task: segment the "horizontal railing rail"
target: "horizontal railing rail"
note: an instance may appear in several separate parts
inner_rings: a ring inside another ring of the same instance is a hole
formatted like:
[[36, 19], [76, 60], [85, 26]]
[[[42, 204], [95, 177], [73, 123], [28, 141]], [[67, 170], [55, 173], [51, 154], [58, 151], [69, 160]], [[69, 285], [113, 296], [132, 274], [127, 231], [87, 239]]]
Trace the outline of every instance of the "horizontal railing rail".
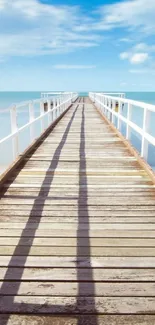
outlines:
[[118, 97], [125, 98], [125, 93], [121, 93], [111, 92], [107, 92], [102, 94], [109, 96], [114, 96], [114, 95]]
[[57, 96], [65, 93], [63, 92], [41, 92], [41, 98], [45, 98], [53, 96]]
[[[112, 122], [117, 128], [117, 129], [121, 131], [121, 122], [125, 123], [126, 127], [125, 138], [130, 140], [131, 131], [133, 130], [138, 133], [141, 137], [141, 147], [140, 154], [147, 162], [148, 158], [148, 144], [155, 146], [155, 137], [151, 135], [149, 130], [150, 126], [151, 116], [151, 112], [155, 112], [155, 106], [147, 103], [131, 100], [117, 96], [110, 96], [107, 94], [101, 93], [97, 93], [89, 92], [89, 96], [91, 99], [99, 109], [103, 115], [105, 115], [111, 123]], [[143, 119], [142, 126], [137, 125], [131, 118], [132, 114], [132, 109], [136, 107], [143, 109]], [[123, 115], [124, 106], [126, 106], [126, 116]], [[117, 123], [113, 122], [116, 117]]]
[[[19, 149], [19, 144], [20, 136], [21, 132], [25, 130], [25, 129], [29, 129], [30, 142], [28, 146], [35, 140], [38, 139], [41, 134], [64, 112], [68, 109], [72, 102], [76, 100], [78, 96], [78, 93], [69, 92], [67, 93], [61, 93], [61, 96], [53, 96], [46, 98], [42, 98], [28, 101], [12, 105], [9, 109], [3, 110], [3, 112], [10, 110], [11, 133], [6, 136], [0, 140], [0, 158], [3, 154], [2, 149], [6, 143], [10, 140], [12, 141], [11, 146], [11, 150], [13, 155], [11, 163], [22, 153]], [[24, 106], [28, 112], [28, 122], [18, 128], [17, 115], [17, 109], [21, 111]], [[40, 123], [39, 134], [38, 136], [35, 136], [35, 125], [38, 121]], [[39, 115], [35, 118], [35, 104], [39, 105]], [[45, 124], [45, 119], [48, 121]], [[23, 151], [26, 149], [24, 147]], [[1, 165], [1, 158], [0, 163]], [[5, 153], [6, 156], [6, 150]], [[4, 173], [4, 168], [3, 171]]]

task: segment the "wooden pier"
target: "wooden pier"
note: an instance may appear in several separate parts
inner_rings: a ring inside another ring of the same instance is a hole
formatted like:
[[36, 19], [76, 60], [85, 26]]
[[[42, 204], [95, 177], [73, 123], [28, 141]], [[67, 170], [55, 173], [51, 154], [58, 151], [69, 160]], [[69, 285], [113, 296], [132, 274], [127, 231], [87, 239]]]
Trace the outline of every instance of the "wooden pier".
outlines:
[[130, 146], [100, 114], [88, 98], [79, 98], [56, 125], [52, 126], [27, 153], [23, 155], [19, 163], [5, 177], [1, 186], [0, 215], [0, 325], [52, 325], [120, 325], [155, 324], [155, 183], [153, 174], [149, 168]]

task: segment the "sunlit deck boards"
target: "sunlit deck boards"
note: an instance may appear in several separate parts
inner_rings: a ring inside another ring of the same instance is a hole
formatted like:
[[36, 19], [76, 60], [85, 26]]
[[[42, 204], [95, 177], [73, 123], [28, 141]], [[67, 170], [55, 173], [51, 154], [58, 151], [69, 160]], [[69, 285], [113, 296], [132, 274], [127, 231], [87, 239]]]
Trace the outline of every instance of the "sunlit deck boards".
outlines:
[[[79, 98], [54, 129], [35, 149], [32, 154], [26, 157], [20, 167], [13, 172], [11, 177], [5, 182], [0, 202], [0, 313], [6, 314], [1, 317], [0, 324], [30, 324], [34, 320], [35, 324], [47, 325], [52, 324], [89, 324], [93, 325], [110, 324], [114, 325], [123, 324], [155, 324], [155, 189], [151, 179], [125, 146], [122, 141], [103, 120], [90, 102], [88, 98]], [[23, 315], [9, 315], [14, 313]]]

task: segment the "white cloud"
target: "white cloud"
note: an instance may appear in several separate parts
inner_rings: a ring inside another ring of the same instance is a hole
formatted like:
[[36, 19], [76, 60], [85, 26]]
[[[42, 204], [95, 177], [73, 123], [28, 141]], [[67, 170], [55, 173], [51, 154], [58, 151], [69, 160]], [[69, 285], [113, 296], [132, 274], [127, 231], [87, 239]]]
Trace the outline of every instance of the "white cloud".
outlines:
[[3, 10], [6, 4], [6, 0], [0, 0], [0, 10]]
[[143, 63], [149, 59], [149, 57], [148, 53], [134, 53], [128, 52], [124, 52], [120, 54], [121, 61], [122, 60], [126, 60], [124, 59], [130, 60], [128, 61], [132, 64], [139, 64]]
[[53, 66], [53, 68], [58, 69], [93, 69], [97, 67], [94, 65], [71, 65], [59, 64], [61, 65], [57, 65]]
[[44, 4], [37, 0], [0, 0], [0, 13], [1, 17], [0, 22], [0, 57], [12, 56], [41, 55], [61, 52], [63, 53], [73, 51], [79, 48], [84, 48], [97, 46], [100, 43], [101, 37], [95, 33], [89, 32], [83, 33], [75, 31], [77, 25], [81, 25], [82, 15], [78, 6], [74, 6], [54, 5]]
[[127, 52], [124, 52], [120, 53], [120, 57], [123, 61], [124, 60], [129, 58], [129, 53]]
[[[143, 43], [139, 43], [127, 51], [125, 52], [120, 53], [120, 59], [123, 60], [127, 60], [132, 64], [141, 64], [149, 60], [150, 58], [150, 56], [148, 52], [151, 52], [152, 49], [147, 44]], [[143, 49], [146, 52], [142, 52]]]
[[149, 56], [148, 53], [135, 53], [137, 54], [133, 54], [130, 58], [130, 62], [133, 64], [139, 64], [145, 62], [147, 59], [148, 61]]
[[127, 86], [127, 83], [126, 82], [122, 82], [121, 81], [120, 86], [125, 87], [123, 86]]
[[102, 20], [103, 24], [109, 26], [109, 28], [120, 27], [125, 27], [130, 29], [131, 30], [136, 29], [138, 32], [138, 28], [146, 32], [153, 32], [153, 30], [155, 26], [154, 14], [155, 8], [155, 1], [153, 0], [130, 0], [126, 1], [123, 1], [100, 7], [100, 11], [102, 15]]
[[[75, 18], [75, 15], [78, 11], [78, 7], [74, 6], [75, 7], [67, 6], [60, 6], [45, 4], [42, 3], [38, 0], [0, 0], [0, 9], [9, 13], [10, 16], [11, 12], [14, 15], [23, 15], [24, 18], [30, 18], [49, 17], [55, 19], [57, 19], [57, 21], [68, 21], [68, 22]], [[70, 16], [70, 14], [74, 15]], [[69, 16], [71, 20], [69, 20]]]
[[[79, 6], [58, 5], [46, 4], [41, 3], [40, 0], [0, 0], [0, 56], [23, 55], [35, 55], [50, 54], [58, 52], [66, 52], [73, 51], [78, 48], [85, 48], [100, 45], [103, 39], [100, 32], [104, 30], [104, 34], [108, 33], [115, 28], [123, 28], [123, 38], [119, 38], [122, 44], [127, 44], [133, 41], [133, 39], [129, 32], [133, 32], [137, 37], [139, 32], [143, 32], [153, 34], [155, 29], [155, 21], [154, 17], [155, 7], [155, 0], [135, 0], [119, 1], [109, 5], [103, 5], [94, 12], [83, 12]], [[134, 54], [141, 52], [140, 54], [149, 53], [150, 49], [147, 49], [145, 43], [140, 43], [138, 48], [134, 52]], [[129, 60], [134, 63], [138, 63], [137, 57]], [[123, 60], [123, 53], [121, 57]]]
[[[155, 24], [154, 16], [155, 8], [155, 0], [136, 0], [118, 1], [114, 3], [107, 5], [103, 5], [95, 11], [95, 15], [99, 16], [95, 17], [91, 15], [91, 19], [85, 23], [85, 21], [81, 24], [77, 26], [77, 30], [80, 31], [96, 30], [103, 31], [109, 31], [115, 28], [122, 28], [124, 33], [125, 30], [130, 32], [134, 32], [132, 36], [135, 38], [139, 32], [143, 32], [147, 33], [154, 34]], [[124, 36], [122, 41], [127, 42], [131, 41], [129, 37]], [[136, 29], [136, 35], [134, 34]]]
[[133, 40], [129, 38], [125, 37], [127, 38], [123, 38], [119, 39], [119, 41], [125, 43], [129, 43], [133, 42]]

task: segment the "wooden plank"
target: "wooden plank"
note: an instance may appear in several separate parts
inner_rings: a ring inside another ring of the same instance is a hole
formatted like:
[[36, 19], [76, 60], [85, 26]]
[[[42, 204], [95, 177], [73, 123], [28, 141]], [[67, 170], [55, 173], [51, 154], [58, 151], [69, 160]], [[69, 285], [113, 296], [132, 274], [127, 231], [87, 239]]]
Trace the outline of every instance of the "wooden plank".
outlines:
[[26, 226], [25, 229], [0, 229], [0, 237], [21, 237], [19, 236], [26, 237], [30, 237], [32, 236], [45, 238], [52, 237], [58, 237], [58, 238], [62, 237], [67, 238], [65, 237], [76, 238], [89, 238], [93, 237], [100, 238], [126, 238], [124, 237], [131, 238], [155, 238], [155, 231], [153, 230], [103, 230], [105, 229], [99, 230], [85, 230], [67, 229], [69, 230], [61, 229], [49, 229], [45, 230], [39, 229], [34, 230], [30, 229], [26, 229]]
[[[41, 218], [38, 216], [29, 218], [29, 216], [21, 215], [23, 216], [13, 216], [9, 215], [7, 216], [0, 216], [0, 228], [3, 228], [3, 224], [8, 224], [8, 228], [10, 228], [10, 224], [13, 229], [14, 227], [14, 223], [19, 225], [19, 229], [20, 227], [20, 222], [22, 225], [21, 225], [23, 228], [23, 223], [27, 223], [27, 229], [30, 228], [35, 228], [35, 224], [39, 222], [38, 228], [44, 226], [42, 227], [48, 228], [52, 228], [53, 223], [60, 224], [69, 224], [67, 225], [73, 224], [78, 225], [78, 223], [88, 224], [88, 217], [72, 217], [74, 216], [66, 217], [62, 216], [58, 217], [53, 217], [55, 216], [48, 217], [46, 216]], [[137, 217], [105, 217], [97, 217], [93, 216], [95, 217], [89, 217], [89, 223], [92, 224], [102, 224], [104, 228], [104, 223], [113, 224], [113, 223], [120, 224], [124, 224], [128, 225], [139, 224], [154, 225], [155, 221], [155, 217], [147, 217], [143, 216]], [[39, 221], [38, 218], [40, 218], [41, 219]], [[7, 229], [7, 225], [6, 226]]]
[[[66, 250], [66, 246], [32, 246], [30, 247], [29, 252], [27, 246], [20, 246], [18, 247], [14, 246], [10, 246], [2, 245], [4, 246], [0, 246], [0, 255], [10, 256], [15, 254], [15, 252], [17, 256], [27, 256], [27, 254], [30, 256], [74, 256], [76, 260], [77, 248], [78, 247], [69, 247], [68, 245]], [[80, 251], [80, 256], [88, 256], [88, 251], [92, 257], [117, 256], [121, 257], [122, 256], [126, 257], [129, 256], [142, 257], [140, 256], [147, 257], [155, 257], [155, 248], [153, 247], [98, 247], [89, 247], [87, 246], [82, 248]]]
[[30, 325], [34, 324], [49, 325], [77, 325], [79, 321], [81, 325], [88, 325], [86, 324], [93, 325], [108, 325], [106, 324], [115, 325], [125, 324], [128, 325], [145, 325], [149, 324], [150, 325], [154, 325], [155, 323], [155, 316], [153, 315], [100, 315], [96, 316], [82, 315], [78, 316], [72, 315], [68, 315], [63, 317], [58, 315], [56, 316], [47, 316], [43, 315], [39, 316], [35, 315], [14, 315], [2, 314], [1, 316], [1, 320], [4, 325], [7, 322], [8, 325], [26, 325], [24, 324]]
[[75, 257], [58, 256], [54, 257], [47, 256], [41, 257], [43, 256], [28, 256], [26, 260], [24, 256], [14, 256], [10, 261], [10, 256], [0, 256], [0, 267], [14, 266], [17, 267], [60, 267], [83, 268], [87, 267], [88, 268], [104, 268], [102, 267], [111, 268], [128, 268], [132, 267], [137, 268], [155, 268], [155, 257], [98, 257], [91, 257], [91, 267], [90, 264], [90, 259], [88, 256], [84, 257], [77, 257], [75, 260]]
[[[49, 232], [49, 225], [51, 230], [73, 230], [77, 231], [80, 226], [80, 230], [132, 230], [155, 230], [155, 223], [151, 224], [147, 223], [138, 223], [134, 224], [130, 223], [91, 223], [90, 220], [88, 225], [88, 221], [87, 219], [87, 223], [83, 223], [83, 218], [79, 224], [79, 222], [75, 223], [64, 223], [62, 219], [61, 223], [55, 223], [53, 222], [52, 224], [46, 223], [41, 222], [38, 226], [37, 224], [37, 229], [42, 230], [48, 230]], [[11, 229], [23, 229], [26, 227], [27, 231], [29, 229], [36, 229], [36, 223], [32, 223], [23, 222], [17, 223], [13, 222], [9, 223], [3, 223], [0, 223], [0, 230], [5, 229], [4, 231]], [[155, 217], [154, 220], [155, 222]]]
[[[0, 267], [0, 280], [3, 281], [4, 279], [8, 281], [10, 280], [19, 281], [19, 280], [24, 281], [44, 281], [46, 284], [46, 281], [61, 281], [66, 282], [66, 280], [71, 281], [77, 282], [77, 274], [79, 274], [79, 281], [85, 281], [87, 282], [90, 277], [90, 269], [86, 268], [54, 268], [36, 267], [38, 268], [25, 267], [21, 270], [20, 268], [16, 267]], [[92, 281], [96, 282], [123, 282], [121, 283], [128, 282], [137, 282], [135, 283], [142, 282], [155, 282], [155, 268], [144, 268], [146, 269], [140, 268], [92, 268], [93, 276]]]
[[14, 297], [16, 302], [12, 303], [12, 296], [1, 296], [0, 313], [20, 313], [55, 314], [62, 314], [66, 313], [77, 314], [92, 314], [96, 313], [111, 314], [149, 314], [154, 314], [155, 298], [153, 297], [95, 297], [94, 299], [91, 297], [79, 297], [77, 300], [77, 297], [53, 297], [19, 296]]
[[[120, 185], [127, 182], [129, 186], [130, 185], [151, 185], [152, 183], [148, 177], [146, 176], [141, 176], [137, 175], [139, 176], [106, 176], [90, 176], [86, 178], [86, 176], [81, 177], [81, 185], [85, 185], [85, 187], [89, 187], [89, 185], [103, 184], [107, 184], [107, 186], [111, 185], [120, 184]], [[61, 177], [59, 176], [53, 178], [50, 176], [44, 177], [40, 175], [39, 177], [35, 177], [31, 175], [31, 177], [17, 176], [16, 178], [12, 177], [7, 181], [14, 181], [14, 184], [28, 184], [28, 182], [31, 184], [40, 184], [40, 188], [43, 182], [49, 186], [49, 185], [53, 185], [53, 186], [62, 184], [67, 185], [79, 185], [79, 178], [75, 176], [69, 177], [67, 174], [66, 176], [62, 175]]]
[[[90, 186], [89, 189], [89, 195], [93, 194], [97, 196], [100, 193], [104, 196], [112, 194], [125, 195], [146, 195], [155, 195], [155, 188], [151, 186], [142, 187], [138, 186], [128, 187], [123, 187], [125, 186], [120, 187], [114, 186], [116, 187], [111, 187], [106, 188], [99, 185], [98, 187], [96, 186]], [[69, 187], [67, 186], [62, 187], [57, 186], [55, 187], [49, 187], [49, 195], [57, 193], [57, 194], [62, 193], [67, 196], [72, 194], [75, 195], [79, 194], [79, 188], [82, 194], [87, 194], [87, 190], [86, 186], [74, 186]], [[6, 188], [5, 189], [6, 193], [14, 194], [17, 192], [21, 193], [25, 193], [29, 191], [32, 192], [36, 192], [38, 195], [40, 188], [38, 187], [30, 187], [28, 190], [28, 187], [19, 185], [13, 186], [12, 187], [10, 183], [10, 187]], [[43, 187], [43, 192], [47, 191]], [[66, 194], [66, 190], [67, 188], [67, 192]]]
[[[14, 209], [14, 210], [8, 207], [7, 206], [7, 210], [0, 210], [0, 214], [3, 216], [23, 216], [23, 215], [30, 218], [37, 217], [41, 218], [44, 217], [70, 217], [68, 218], [77, 217], [81, 219], [81, 218], [86, 217], [88, 222], [88, 216], [96, 218], [97, 217], [112, 217], [110, 218], [117, 217], [155, 217], [155, 211], [149, 209], [148, 212], [145, 208], [142, 212], [142, 210], [137, 210], [131, 209], [130, 211], [126, 210], [115, 210], [117, 211], [111, 210], [107, 210], [103, 211], [103, 210], [99, 211], [91, 210], [89, 208], [89, 214], [87, 210], [80, 210], [80, 212], [77, 211], [78, 209], [69, 210], [65, 209], [66, 210], [61, 209], [60, 212], [55, 206], [55, 210], [52, 206], [52, 209], [42, 209], [40, 212], [40, 209], [30, 209], [24, 210], [18, 209], [20, 210]], [[146, 207], [145, 205], [144, 208]]]
[[[110, 164], [114, 163], [118, 161], [121, 163], [121, 162], [125, 163], [122, 161], [132, 162], [136, 163], [136, 165], [139, 165], [136, 158], [130, 155], [124, 156], [116, 156], [118, 155], [113, 156], [109, 155], [109, 156], [100, 155], [100, 160], [97, 159], [96, 155], [91, 154], [93, 155], [91, 156], [87, 156], [88, 165], [90, 163], [94, 163], [94, 159], [96, 164], [98, 162], [100, 163], [105, 162], [106, 164], [109, 160]], [[28, 155], [23, 159], [27, 161], [39, 160], [40, 161], [47, 160], [51, 162], [51, 156], [49, 155], [42, 154], [38, 154], [34, 153], [34, 154], [30, 156]], [[63, 157], [63, 161], [66, 162], [72, 161], [72, 159], [75, 157], [72, 154], [67, 157]], [[73, 161], [80, 161], [85, 159], [87, 157], [78, 156], [77, 154], [77, 159]], [[53, 161], [57, 161], [58, 160], [54, 157]], [[61, 163], [62, 157], [62, 155], [59, 160]]]
[[112, 169], [103, 170], [98, 168], [98, 170], [92, 169], [87, 169], [88, 170], [82, 169], [79, 171], [78, 167], [77, 169], [73, 169], [69, 168], [68, 170], [64, 169], [59, 169], [57, 168], [56, 170], [51, 168], [43, 169], [35, 168], [31, 168], [31, 170], [26, 169], [23, 168], [21, 172], [17, 171], [14, 175], [30, 177], [35, 177], [35, 176], [39, 177], [51, 175], [63, 175], [61, 176], [69, 175], [73, 176], [81, 174], [93, 176], [140, 176], [145, 176], [147, 175], [145, 171], [141, 169], [125, 169], [124, 171], [122, 167], [120, 170], [116, 169], [112, 170]]
[[[119, 183], [115, 184], [108, 184], [108, 188], [111, 189], [119, 189], [123, 187], [127, 190], [128, 189], [153, 189], [154, 191], [155, 186], [151, 184], [149, 186], [147, 183], [143, 184], [122, 184]], [[70, 188], [76, 189], [74, 188], [87, 189], [87, 185], [82, 184], [81, 183], [79, 187], [79, 184], [55, 184], [53, 187], [53, 183], [51, 184], [42, 184], [41, 188], [44, 189], [44, 188], [48, 188], [49, 190], [53, 188], [63, 188], [65, 187], [66, 189]], [[30, 184], [26, 183], [22, 184], [17, 184], [9, 182], [7, 182], [4, 184], [4, 188], [9, 188], [7, 187], [14, 188], [39, 188], [40, 190], [40, 184]], [[91, 184], [88, 186], [92, 189], [107, 189], [107, 185], [100, 184], [96, 185], [95, 184]]]
[[72, 205], [63, 204], [59, 205], [55, 204], [48, 204], [48, 199], [46, 205], [44, 202], [40, 204], [30, 204], [25, 205], [23, 204], [20, 206], [16, 204], [11, 205], [7, 204], [4, 205], [0, 204], [0, 209], [2, 216], [3, 214], [3, 210], [11, 210], [15, 209], [18, 214], [18, 210], [24, 214], [28, 211], [38, 211], [42, 212], [43, 211], [51, 211], [49, 212], [55, 211], [61, 214], [61, 210], [65, 215], [66, 212], [69, 217], [73, 212], [73, 216], [75, 212], [82, 216], [83, 212], [84, 214], [84, 211], [87, 217], [92, 215], [101, 216], [107, 215], [108, 217], [108, 213], [110, 210], [110, 213], [115, 215], [116, 212], [120, 214], [123, 213], [127, 215], [131, 213], [131, 216], [138, 213], [142, 216], [145, 211], [145, 216], [147, 216], [147, 213], [151, 213], [152, 211], [152, 216], [155, 212], [155, 204], [148, 205], [146, 204], [144, 205], [140, 204], [136, 206], [137, 205], [132, 205], [128, 204], [124, 205], [110, 205], [112, 204], [106, 205], [84, 205], [78, 206], [78, 204]]
[[79, 293], [79, 283], [77, 282], [66, 281], [62, 283], [63, 282], [53, 282], [45, 281], [47, 282], [35, 281], [21, 282], [20, 287], [18, 282], [14, 281], [9, 282], [7, 281], [3, 286], [3, 282], [0, 282], [1, 291], [1, 295], [10, 296], [14, 294], [15, 288], [19, 286], [17, 296], [43, 296], [50, 297], [54, 296], [75, 297], [79, 296], [80, 297], [84, 296], [98, 297], [96, 296], [103, 297], [117, 297], [115, 296], [124, 297], [145, 297], [147, 291], [147, 297], [154, 297], [155, 287], [155, 283], [151, 282], [152, 283], [144, 283], [146, 282], [138, 283], [106, 283], [95, 283], [95, 292], [90, 282], [82, 282], [80, 286], [81, 288]]
[[[33, 189], [33, 190], [30, 189], [29, 191], [25, 189], [25, 191], [19, 191], [15, 189], [14, 191], [7, 190], [4, 195], [1, 196], [1, 198], [14, 199], [28, 199], [35, 199], [39, 196], [41, 198], [45, 198], [53, 200], [56, 199], [66, 199], [66, 198], [70, 199], [75, 198], [73, 199], [78, 199], [78, 190], [76, 191], [67, 191], [66, 193], [65, 189], [61, 191], [49, 191], [48, 196], [48, 198], [47, 196], [46, 190], [41, 191]], [[142, 191], [141, 192], [137, 192], [133, 191], [129, 193], [124, 191], [125, 192], [114, 191], [110, 193], [113, 197], [117, 197], [117, 198], [121, 196], [123, 198], [135, 197], [136, 199], [138, 196], [139, 200], [143, 196], [145, 200], [148, 198], [150, 199], [155, 198], [155, 193], [146, 192], [146, 193]], [[92, 198], [105, 197], [108, 199], [110, 198], [110, 194], [107, 190], [107, 194], [104, 190], [103, 192], [98, 191], [94, 191], [90, 192], [89, 190], [89, 199]], [[82, 197], [87, 199], [87, 195], [86, 191], [82, 191]]]
[[[113, 238], [115, 237], [109, 238], [92, 238], [86, 237], [88, 238], [80, 238], [80, 243], [78, 243], [79, 247], [83, 247], [84, 246], [88, 247], [88, 243], [91, 246], [97, 246], [101, 247], [110, 246], [114, 247], [116, 246], [123, 247], [121, 246], [140, 247], [155, 247], [155, 239], [153, 238], [123, 238], [125, 237], [119, 238]], [[64, 246], [68, 247], [69, 246], [73, 246], [77, 247], [77, 238], [65, 237], [38, 237], [34, 236], [34, 230], [32, 234], [31, 232], [31, 238], [30, 235], [26, 237], [25, 236], [19, 237], [7, 237], [7, 245], [17, 246], [18, 244], [31, 247], [33, 241], [33, 246]], [[3, 237], [0, 237], [0, 245], [1, 245], [5, 246], [6, 242], [5, 232], [3, 230]]]
[[52, 199], [51, 197], [39, 197], [31, 199], [25, 197], [25, 199], [21, 198], [1, 198], [0, 201], [0, 209], [7, 209], [7, 207], [11, 206], [11, 208], [24, 210], [29, 208], [29, 206], [33, 207], [34, 204], [34, 206], [40, 208], [44, 207], [45, 208], [51, 206], [72, 206], [76, 208], [78, 208], [78, 206], [87, 206], [88, 208], [92, 206], [98, 206], [98, 208], [103, 206], [103, 207], [108, 205], [112, 207], [115, 206], [126, 206], [126, 205], [130, 206], [130, 205], [138, 207], [139, 206], [151, 206], [155, 207], [155, 200], [154, 196], [152, 197], [136, 197], [136, 201], [133, 195], [133, 197], [124, 197], [120, 198], [116, 197], [105, 197], [97, 198], [92, 197], [88, 198], [82, 197], [79, 202], [79, 198], [77, 196], [75, 197], [70, 197], [72, 198], [66, 197], [67, 198], [60, 197]]

